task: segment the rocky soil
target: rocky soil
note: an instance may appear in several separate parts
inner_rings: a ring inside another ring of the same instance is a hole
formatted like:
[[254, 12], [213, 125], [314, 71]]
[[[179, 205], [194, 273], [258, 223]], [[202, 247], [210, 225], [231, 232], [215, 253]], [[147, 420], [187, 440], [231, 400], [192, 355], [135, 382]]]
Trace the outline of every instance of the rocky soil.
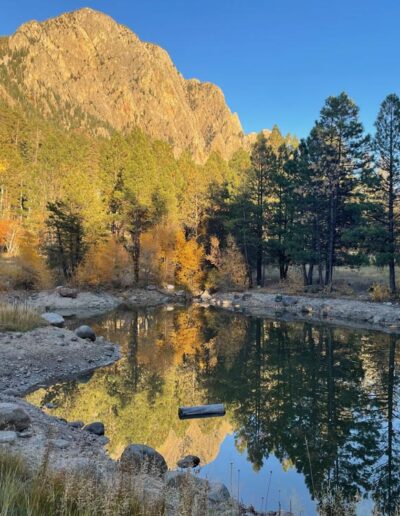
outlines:
[[57, 328], [50, 326], [46, 326], [25, 333], [11, 332], [0, 332], [0, 392], [18, 396], [22, 396], [34, 390], [40, 386], [49, 385], [90, 372], [99, 367], [109, 365], [119, 358], [118, 347], [106, 341], [101, 337], [97, 338], [95, 342], [77, 337], [74, 332], [63, 328]]
[[278, 318], [289, 320], [298, 320], [321, 321], [332, 324], [359, 328], [372, 329], [385, 332], [400, 333], [400, 306], [390, 303], [376, 303], [346, 299], [317, 298], [302, 296], [294, 296], [275, 294], [259, 293], [255, 291], [248, 291], [243, 293], [219, 293], [211, 295], [204, 294], [199, 301], [204, 305], [211, 305], [234, 311], [239, 311], [249, 315]]
[[150, 286], [145, 289], [130, 289], [122, 291], [109, 292], [103, 291], [96, 292], [92, 291], [77, 291], [75, 297], [69, 297], [63, 296], [59, 293], [64, 287], [41, 292], [13, 291], [2, 295], [1, 300], [13, 303], [22, 303], [40, 312], [54, 312], [66, 317], [74, 317], [78, 319], [85, 319], [105, 313], [114, 309], [119, 306], [127, 308], [153, 307], [173, 303], [185, 303], [188, 299], [183, 291], [178, 291], [158, 288], [154, 286]]

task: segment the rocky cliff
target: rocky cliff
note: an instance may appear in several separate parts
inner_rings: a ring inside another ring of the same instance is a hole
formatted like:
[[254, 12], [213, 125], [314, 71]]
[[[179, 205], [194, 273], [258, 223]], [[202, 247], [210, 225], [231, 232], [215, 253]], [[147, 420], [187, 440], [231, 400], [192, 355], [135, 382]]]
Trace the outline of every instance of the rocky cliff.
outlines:
[[230, 111], [226, 104], [222, 91], [214, 84], [201, 82], [195, 79], [185, 80], [175, 67], [167, 52], [156, 45], [143, 42], [130, 30], [105, 14], [86, 8], [39, 23], [33, 20], [21, 26], [14, 35], [7, 38], [0, 38], [0, 96], [8, 102], [20, 104], [29, 109], [35, 109], [41, 114], [67, 127], [89, 130], [97, 134], [107, 135], [114, 130], [126, 132], [137, 126], [154, 138], [168, 141], [173, 147], [177, 155], [186, 149], [192, 152], [198, 161], [203, 161], [211, 151], [218, 151], [225, 158], [229, 158], [233, 152], [244, 144], [244, 136], [238, 116]]

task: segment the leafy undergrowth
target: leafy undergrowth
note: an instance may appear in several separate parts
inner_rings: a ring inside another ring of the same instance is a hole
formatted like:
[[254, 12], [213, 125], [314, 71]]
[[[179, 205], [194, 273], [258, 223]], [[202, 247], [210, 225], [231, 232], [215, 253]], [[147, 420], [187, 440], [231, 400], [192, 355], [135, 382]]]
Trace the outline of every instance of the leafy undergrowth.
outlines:
[[83, 471], [78, 474], [64, 474], [51, 472], [46, 466], [42, 466], [40, 472], [33, 475], [18, 457], [0, 453], [0, 516], [7, 516], [107, 516], [156, 516], [165, 514], [165, 506], [164, 501], [158, 499], [147, 502], [139, 499], [130, 482], [123, 478], [119, 479], [118, 483], [108, 487], [98, 480], [95, 474], [89, 474]]
[[44, 325], [44, 322], [39, 313], [23, 304], [19, 303], [0, 303], [0, 331], [28, 331]]

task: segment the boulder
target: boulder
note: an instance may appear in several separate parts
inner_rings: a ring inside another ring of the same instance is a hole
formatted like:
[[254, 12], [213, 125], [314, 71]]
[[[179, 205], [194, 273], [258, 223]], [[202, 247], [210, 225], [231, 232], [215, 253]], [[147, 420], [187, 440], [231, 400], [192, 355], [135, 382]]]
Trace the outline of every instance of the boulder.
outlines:
[[15, 442], [17, 438], [17, 433], [14, 431], [0, 431], [0, 445], [3, 444], [11, 444]]
[[28, 414], [24, 410], [14, 403], [5, 402], [0, 404], [0, 430], [7, 430], [22, 431], [28, 429], [31, 423], [31, 420]]
[[157, 290], [157, 286], [153, 285], [147, 285], [146, 288], [146, 290], [151, 291], [153, 291]]
[[74, 299], [77, 298], [78, 294], [78, 290], [73, 288], [63, 287], [58, 287], [56, 290], [61, 297], [72, 298]]
[[230, 494], [228, 488], [222, 483], [218, 482], [210, 483], [210, 488], [208, 494], [208, 500], [213, 504], [220, 504], [226, 502], [230, 499]]
[[160, 476], [164, 475], [168, 469], [166, 462], [162, 455], [152, 448], [145, 445], [133, 444], [126, 447], [120, 458], [121, 467], [125, 470], [136, 472], [143, 472]]
[[46, 312], [41, 314], [42, 319], [43, 319], [51, 325], [54, 326], [59, 327], [63, 327], [65, 323], [65, 319], [60, 315], [56, 313], [52, 312]]
[[105, 428], [103, 423], [101, 422], [93, 422], [83, 427], [83, 431], [84, 430], [88, 432], [99, 436], [103, 436], [105, 433]]
[[86, 325], [82, 325], [75, 330], [75, 334], [79, 337], [81, 338], [90, 340], [94, 342], [96, 339], [96, 335], [94, 331], [91, 327]]
[[189, 473], [190, 472], [171, 471], [166, 474], [166, 482], [168, 487], [179, 490], [187, 490], [189, 486], [192, 487], [196, 487], [196, 491], [202, 487], [207, 492], [209, 488], [209, 484], [208, 480], [200, 478]]
[[185, 457], [179, 460], [178, 459], [177, 466], [180, 468], [193, 468], [197, 467], [200, 463], [200, 458], [196, 456], [192, 455], [189, 455]]

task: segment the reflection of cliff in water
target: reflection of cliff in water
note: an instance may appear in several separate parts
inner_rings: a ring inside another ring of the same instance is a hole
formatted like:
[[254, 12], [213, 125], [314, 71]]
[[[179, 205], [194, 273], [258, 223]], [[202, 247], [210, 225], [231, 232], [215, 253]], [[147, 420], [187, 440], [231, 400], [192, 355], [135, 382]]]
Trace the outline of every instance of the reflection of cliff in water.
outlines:
[[147, 444], [160, 450], [165, 457], [170, 467], [175, 467], [177, 460], [186, 454], [194, 453], [200, 456], [203, 465], [209, 463], [217, 456], [221, 442], [233, 430], [227, 418], [187, 421], [180, 421], [177, 416], [179, 406], [212, 402], [197, 381], [198, 372], [206, 365], [202, 358], [210, 356], [208, 344], [203, 339], [198, 310], [185, 311], [154, 313], [134, 313], [114, 314], [93, 326], [109, 340], [118, 342], [122, 345], [123, 358], [113, 366], [95, 372], [89, 383], [76, 382], [52, 387], [46, 391], [40, 390], [29, 396], [30, 401], [39, 404], [51, 402], [57, 406], [53, 413], [70, 421], [82, 419], [86, 422], [97, 420], [103, 421], [110, 441], [108, 448], [113, 458], [118, 458], [126, 445], [134, 442]]
[[[72, 383], [30, 395], [33, 402], [54, 401], [59, 405], [55, 412], [66, 419], [102, 420], [106, 424], [110, 452], [116, 458], [130, 442], [146, 443], [159, 449], [166, 457], [171, 467], [185, 453], [198, 453], [204, 464], [213, 461], [226, 434], [234, 430], [237, 449], [245, 452], [257, 471], [272, 453], [284, 464], [303, 474], [310, 493], [318, 499], [320, 491], [337, 487], [350, 501], [367, 495], [375, 500], [381, 514], [392, 514], [400, 492], [400, 459], [398, 433], [398, 383], [399, 345], [395, 336], [299, 323], [275, 322], [193, 307], [172, 312], [132, 313], [115, 314], [100, 321], [96, 330], [110, 340], [121, 342], [125, 357], [112, 367], [95, 373], [87, 384]], [[178, 406], [217, 402], [227, 403], [227, 418], [180, 422], [177, 417]]]

